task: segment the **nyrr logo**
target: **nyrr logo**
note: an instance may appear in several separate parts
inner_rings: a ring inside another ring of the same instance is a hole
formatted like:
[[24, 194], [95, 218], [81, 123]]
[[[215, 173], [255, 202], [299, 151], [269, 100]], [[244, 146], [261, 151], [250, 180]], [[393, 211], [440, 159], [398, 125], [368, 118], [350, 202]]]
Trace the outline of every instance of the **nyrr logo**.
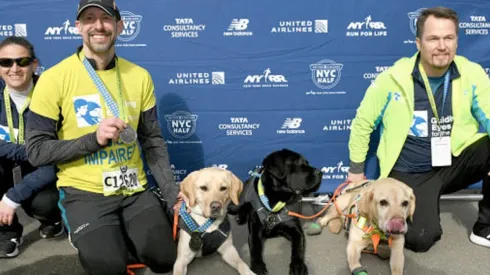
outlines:
[[62, 25], [61, 27], [48, 27], [45, 32], [45, 36], [44, 39], [47, 40], [69, 40], [82, 39], [82, 38], [79, 34], [78, 30], [75, 26], [71, 26], [70, 20], [66, 20]]
[[383, 22], [378, 22], [372, 21], [371, 15], [367, 16], [363, 22], [352, 22], [348, 25], [347, 29], [346, 36], [351, 37], [357, 37], [362, 36], [360, 37], [383, 36], [387, 36], [386, 28]]
[[[413, 35], [416, 36], [416, 26], [417, 20], [421, 12], [427, 8], [421, 8], [415, 11], [411, 12], [408, 13], [409, 20], [409, 23], [410, 29]], [[415, 43], [415, 41], [413, 41], [409, 39], [409, 40], [404, 41], [405, 44], [410, 43]]]
[[315, 64], [311, 64], [310, 67], [312, 80], [316, 86], [322, 89], [330, 89], [336, 86], [339, 82], [341, 78], [341, 71], [343, 67], [343, 64], [337, 63], [333, 61], [328, 59], [324, 59]]
[[281, 128], [281, 130], [277, 130], [277, 134], [305, 134], [305, 130], [301, 129], [297, 129], [301, 127], [302, 119], [303, 118], [287, 118], [284, 122]]
[[195, 133], [196, 127], [196, 122], [198, 118], [198, 115], [192, 114], [188, 112], [184, 111], [177, 111], [169, 115], [165, 115], [165, 119], [167, 122], [167, 128], [172, 136], [178, 139], [187, 139]]
[[246, 88], [260, 88], [281, 87], [288, 87], [287, 80], [284, 76], [285, 75], [280, 75], [272, 74], [270, 68], [268, 68], [264, 70], [262, 75], [249, 75], [245, 78], [243, 87]]
[[248, 31], [244, 31], [248, 28], [249, 20], [250, 19], [233, 19], [227, 30], [222, 34], [225, 36], [252, 36], [254, 32]]
[[344, 165], [343, 161], [339, 161], [336, 166], [323, 167], [321, 170], [323, 173], [322, 179], [337, 179], [342, 180], [347, 179], [347, 174], [349, 170], [349, 166], [344, 166]]
[[11, 25], [0, 25], [0, 37], [4, 36], [5, 37], [12, 36], [23, 37], [27, 37], [27, 25], [25, 24], [15, 24]]
[[[121, 16], [123, 23], [123, 29], [121, 33], [117, 39], [123, 42], [128, 42], [133, 40], [139, 35], [141, 28], [141, 22], [143, 18], [141, 15], [137, 15], [131, 12], [127, 11], [121, 11]], [[116, 46], [131, 47], [145, 47], [147, 44], [119, 44]]]

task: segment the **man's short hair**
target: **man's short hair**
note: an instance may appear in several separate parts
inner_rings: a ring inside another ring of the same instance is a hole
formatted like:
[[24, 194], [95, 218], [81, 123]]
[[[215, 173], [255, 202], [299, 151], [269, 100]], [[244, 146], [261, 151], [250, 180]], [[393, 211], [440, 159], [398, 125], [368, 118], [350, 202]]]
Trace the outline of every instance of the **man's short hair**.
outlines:
[[459, 19], [457, 14], [456, 11], [446, 7], [435, 7], [433, 8], [424, 9], [420, 14], [417, 20], [416, 27], [416, 37], [420, 39], [421, 39], [424, 30], [424, 26], [426, 21], [429, 16], [433, 16], [436, 18], [440, 18], [449, 19], [453, 21], [455, 25], [456, 31], [457, 36], [459, 32]]

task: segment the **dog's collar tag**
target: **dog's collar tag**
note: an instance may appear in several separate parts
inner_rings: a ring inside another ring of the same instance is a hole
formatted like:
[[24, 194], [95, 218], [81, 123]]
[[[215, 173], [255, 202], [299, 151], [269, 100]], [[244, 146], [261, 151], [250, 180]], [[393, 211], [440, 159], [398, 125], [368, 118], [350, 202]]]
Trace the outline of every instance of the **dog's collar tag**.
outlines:
[[189, 244], [190, 249], [195, 252], [199, 251], [201, 248], [203, 244], [203, 242], [202, 237], [200, 232], [192, 232], [191, 234], [191, 238]]

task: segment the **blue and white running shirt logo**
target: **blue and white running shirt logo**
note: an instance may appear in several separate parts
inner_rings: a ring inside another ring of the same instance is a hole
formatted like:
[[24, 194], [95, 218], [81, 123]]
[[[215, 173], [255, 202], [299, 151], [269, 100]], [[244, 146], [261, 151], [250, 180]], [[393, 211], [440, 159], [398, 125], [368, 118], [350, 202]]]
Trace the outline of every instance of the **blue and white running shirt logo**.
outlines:
[[99, 94], [95, 94], [91, 95], [79, 96], [73, 98], [74, 109], [76, 114], [77, 124], [79, 128], [92, 126], [99, 124], [102, 119], [102, 110], [100, 102], [100, 98]]
[[428, 123], [427, 112], [426, 110], [424, 111], [414, 111], [414, 114], [412, 124], [409, 131], [409, 135], [419, 137], [428, 137]]

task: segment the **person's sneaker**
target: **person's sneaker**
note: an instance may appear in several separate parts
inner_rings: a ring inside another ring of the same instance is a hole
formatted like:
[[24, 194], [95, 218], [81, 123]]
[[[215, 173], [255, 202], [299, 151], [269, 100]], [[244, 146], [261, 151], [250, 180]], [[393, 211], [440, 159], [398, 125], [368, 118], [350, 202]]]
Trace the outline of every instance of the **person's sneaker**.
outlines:
[[473, 227], [473, 228], [472, 232], [470, 236], [470, 240], [474, 243], [478, 245], [484, 246], [490, 248], [490, 226], [488, 225], [484, 225], [477, 222]]
[[58, 222], [54, 224], [42, 223], [41, 224], [39, 228], [40, 236], [45, 239], [47, 238], [51, 238], [60, 236], [65, 232], [62, 222]]
[[9, 240], [1, 240], [0, 243], [0, 258], [11, 258], [16, 257], [19, 253], [19, 247], [22, 243], [23, 240], [21, 236], [20, 238], [13, 238]]

